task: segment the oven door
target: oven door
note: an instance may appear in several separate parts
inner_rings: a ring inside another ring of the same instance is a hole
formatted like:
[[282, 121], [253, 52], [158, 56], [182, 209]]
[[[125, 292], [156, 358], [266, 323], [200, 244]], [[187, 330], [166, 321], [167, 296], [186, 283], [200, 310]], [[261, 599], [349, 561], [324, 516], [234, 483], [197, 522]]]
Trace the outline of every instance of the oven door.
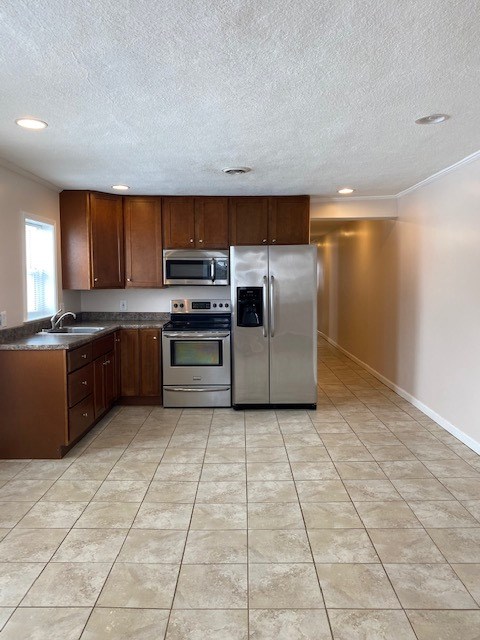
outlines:
[[230, 333], [219, 331], [186, 332], [172, 331], [165, 331], [162, 335], [163, 385], [229, 385], [231, 380], [230, 365]]

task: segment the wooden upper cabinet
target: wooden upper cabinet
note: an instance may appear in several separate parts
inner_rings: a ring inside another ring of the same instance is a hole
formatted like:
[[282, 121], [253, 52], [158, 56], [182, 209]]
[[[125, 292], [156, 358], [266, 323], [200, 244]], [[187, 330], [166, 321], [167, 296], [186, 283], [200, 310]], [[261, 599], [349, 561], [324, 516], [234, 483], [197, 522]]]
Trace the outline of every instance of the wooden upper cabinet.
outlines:
[[228, 248], [228, 197], [163, 197], [162, 202], [162, 208], [164, 244], [165, 248], [174, 249], [206, 248], [213, 249]]
[[230, 245], [234, 246], [249, 245], [259, 245], [268, 243], [268, 223], [269, 201], [268, 197], [230, 197], [229, 202], [230, 230]]
[[195, 197], [195, 247], [199, 249], [203, 248], [210, 249], [225, 249], [229, 247], [228, 198], [224, 197]]
[[63, 191], [60, 195], [60, 208], [63, 288], [85, 290], [96, 288], [124, 288], [124, 278], [123, 207], [121, 196], [83, 191]]
[[287, 196], [285, 197], [271, 197], [269, 204], [269, 231], [268, 236], [269, 244], [281, 244], [285, 245], [300, 244], [309, 244], [309, 196]]
[[124, 216], [126, 271], [126, 287], [147, 288], [162, 287], [162, 234], [161, 211], [161, 199], [157, 197], [149, 197], [131, 196], [124, 199]]
[[123, 208], [121, 196], [99, 193], [89, 193], [90, 211], [91, 240], [92, 288], [124, 288], [124, 255], [123, 232]]
[[162, 202], [163, 232], [165, 248], [173, 249], [180, 248], [194, 248], [195, 244], [195, 206], [193, 197], [187, 197], [180, 196], [176, 197], [163, 197]]

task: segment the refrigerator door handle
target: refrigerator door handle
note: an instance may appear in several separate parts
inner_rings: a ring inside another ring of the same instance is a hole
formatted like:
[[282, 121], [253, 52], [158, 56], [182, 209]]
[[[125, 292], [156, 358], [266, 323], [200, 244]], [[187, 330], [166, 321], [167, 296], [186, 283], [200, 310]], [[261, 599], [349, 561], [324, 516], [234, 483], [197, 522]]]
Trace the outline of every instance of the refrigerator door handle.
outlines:
[[267, 301], [268, 297], [267, 286], [267, 275], [263, 276], [263, 327], [262, 325], [263, 331], [263, 337], [266, 338], [267, 336], [267, 316], [266, 312], [267, 308]]
[[273, 338], [275, 334], [275, 296], [274, 277], [272, 274], [270, 277], [270, 332], [270, 336]]

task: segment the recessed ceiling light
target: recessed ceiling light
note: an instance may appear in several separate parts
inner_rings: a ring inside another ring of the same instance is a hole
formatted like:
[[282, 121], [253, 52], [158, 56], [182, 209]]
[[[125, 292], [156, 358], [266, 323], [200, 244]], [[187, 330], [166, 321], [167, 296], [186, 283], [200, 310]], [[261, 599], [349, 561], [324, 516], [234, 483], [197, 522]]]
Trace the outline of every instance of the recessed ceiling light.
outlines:
[[126, 185], [118, 184], [116, 185], [112, 185], [112, 189], [118, 190], [121, 191], [125, 191], [129, 190], [130, 187]]
[[338, 193], [344, 195], [353, 193], [354, 189], [350, 188], [342, 188], [338, 190]]
[[223, 172], [229, 175], [239, 175], [247, 173], [251, 171], [251, 167], [228, 167], [222, 169]]
[[44, 121], [34, 118], [20, 118], [14, 121], [19, 126], [26, 129], [35, 130], [41, 130], [47, 128], [48, 124]]
[[433, 114], [428, 116], [422, 117], [414, 121], [417, 124], [422, 125], [437, 124], [442, 123], [449, 119], [450, 115], [444, 114], [439, 113], [437, 114]]

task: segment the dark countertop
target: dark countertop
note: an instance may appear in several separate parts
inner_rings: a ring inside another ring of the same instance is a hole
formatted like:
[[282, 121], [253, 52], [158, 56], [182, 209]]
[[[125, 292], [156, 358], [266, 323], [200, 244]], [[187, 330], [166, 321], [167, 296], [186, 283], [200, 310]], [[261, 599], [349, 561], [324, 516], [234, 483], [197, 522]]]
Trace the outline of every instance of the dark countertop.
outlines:
[[77, 323], [73, 326], [100, 326], [105, 328], [101, 331], [89, 335], [59, 334], [55, 335], [46, 333], [39, 335], [37, 334], [21, 338], [0, 344], [0, 350], [70, 350], [88, 343], [100, 337], [102, 337], [118, 329], [161, 329], [167, 320], [153, 319], [155, 320], [133, 320], [129, 321], [123, 320], [110, 321], [104, 320], [86, 321]]

